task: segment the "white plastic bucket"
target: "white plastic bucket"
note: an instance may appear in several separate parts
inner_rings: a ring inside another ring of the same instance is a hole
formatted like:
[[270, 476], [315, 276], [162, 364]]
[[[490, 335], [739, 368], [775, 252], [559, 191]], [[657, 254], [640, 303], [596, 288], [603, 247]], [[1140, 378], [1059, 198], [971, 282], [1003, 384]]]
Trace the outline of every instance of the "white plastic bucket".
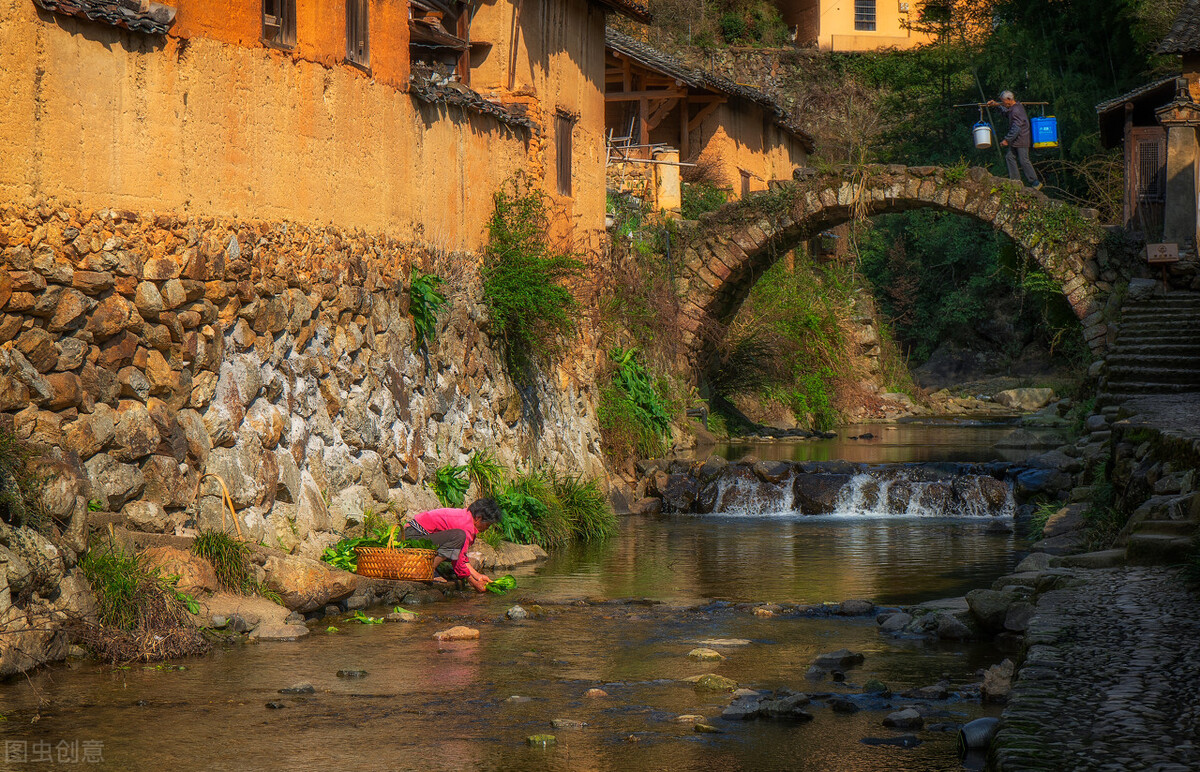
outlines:
[[987, 149], [991, 148], [993, 144], [992, 131], [990, 125], [985, 122], [979, 122], [973, 126], [973, 136], [976, 149]]

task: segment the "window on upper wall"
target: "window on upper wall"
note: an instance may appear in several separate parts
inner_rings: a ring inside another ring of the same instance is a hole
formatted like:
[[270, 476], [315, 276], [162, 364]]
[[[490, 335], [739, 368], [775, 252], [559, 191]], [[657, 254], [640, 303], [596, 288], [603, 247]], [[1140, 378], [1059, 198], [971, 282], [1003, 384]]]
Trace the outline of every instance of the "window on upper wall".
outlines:
[[262, 0], [262, 41], [269, 46], [284, 48], [293, 48], [296, 44], [296, 0]]
[[346, 52], [347, 61], [365, 68], [370, 67], [369, 24], [369, 10], [370, 0], [346, 0], [346, 33], [347, 37]]
[[855, 30], [860, 31], [876, 31], [876, 0], [855, 0], [854, 6], [855, 14]]
[[561, 114], [556, 115], [555, 128], [556, 149], [557, 157], [557, 186], [559, 194], [568, 197], [572, 195], [572, 170], [573, 166], [572, 157], [572, 137], [575, 120], [573, 116]]

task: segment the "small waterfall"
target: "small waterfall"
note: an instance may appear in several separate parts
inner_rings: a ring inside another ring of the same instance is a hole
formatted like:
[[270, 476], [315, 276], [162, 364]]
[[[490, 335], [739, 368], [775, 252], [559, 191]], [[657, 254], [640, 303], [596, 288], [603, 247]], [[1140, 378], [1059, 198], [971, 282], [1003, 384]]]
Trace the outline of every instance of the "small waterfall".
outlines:
[[717, 494], [714, 512], [732, 515], [763, 515], [792, 511], [795, 507], [795, 495], [792, 475], [777, 483], [770, 483], [762, 481], [751, 475], [727, 475], [721, 477], [717, 483]]
[[994, 478], [980, 475], [964, 475], [942, 480], [918, 479], [893, 471], [883, 473], [867, 472], [854, 475], [838, 493], [832, 514], [840, 516], [975, 517], [1012, 517], [1015, 512], [1015, 500], [1010, 486]]

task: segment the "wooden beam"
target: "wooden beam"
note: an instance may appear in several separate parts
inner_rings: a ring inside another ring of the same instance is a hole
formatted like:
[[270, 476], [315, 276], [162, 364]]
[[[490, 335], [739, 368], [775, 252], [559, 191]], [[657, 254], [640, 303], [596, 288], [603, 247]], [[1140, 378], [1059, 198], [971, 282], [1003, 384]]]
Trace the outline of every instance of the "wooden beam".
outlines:
[[677, 99], [663, 99], [658, 102], [650, 115], [649, 124], [651, 130], [655, 129], [661, 123], [674, 107], [679, 100]]
[[699, 128], [705, 119], [711, 115], [723, 102], [710, 102], [703, 107], [692, 119], [688, 121], [688, 131], [693, 131]]
[[605, 100], [610, 102], [623, 101], [640, 101], [650, 99], [676, 99], [686, 96], [686, 91], [666, 89], [658, 89], [654, 90], [647, 90], [606, 93]]

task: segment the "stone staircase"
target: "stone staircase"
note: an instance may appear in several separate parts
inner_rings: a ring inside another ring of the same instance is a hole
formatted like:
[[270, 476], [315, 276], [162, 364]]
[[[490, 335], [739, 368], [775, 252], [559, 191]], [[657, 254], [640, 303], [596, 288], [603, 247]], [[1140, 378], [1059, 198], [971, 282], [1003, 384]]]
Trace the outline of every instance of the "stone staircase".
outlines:
[[1200, 293], [1176, 291], [1142, 300], [1128, 302], [1124, 305], [1116, 339], [1106, 359], [1107, 370], [1096, 406], [1106, 415], [1114, 415], [1120, 405], [1132, 399], [1145, 396], [1200, 392]]
[[[1200, 405], [1200, 292], [1175, 291], [1126, 301], [1115, 341], [1106, 358], [1105, 376], [1102, 380], [1096, 406], [1104, 418], [1096, 417], [1096, 429], [1117, 419], [1122, 407], [1137, 400], [1135, 412], [1144, 412], [1148, 400], [1160, 408], [1146, 423], [1146, 427], [1188, 436], [1196, 428], [1178, 417], [1194, 411], [1194, 405]], [[1125, 547], [1128, 561], [1134, 564], [1174, 564], [1184, 559], [1192, 549], [1193, 540], [1200, 529], [1200, 496], [1182, 495], [1178, 479], [1183, 470], [1177, 469], [1154, 482], [1152, 495], [1133, 512], [1117, 544]], [[1094, 432], [1092, 439], [1106, 441], [1110, 431]]]

